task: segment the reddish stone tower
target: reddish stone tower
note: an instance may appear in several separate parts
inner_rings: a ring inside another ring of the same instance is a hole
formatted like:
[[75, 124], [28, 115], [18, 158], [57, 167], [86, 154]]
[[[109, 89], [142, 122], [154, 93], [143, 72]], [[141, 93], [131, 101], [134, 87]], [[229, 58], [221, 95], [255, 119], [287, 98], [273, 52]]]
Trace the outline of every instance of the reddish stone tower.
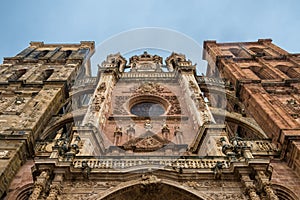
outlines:
[[[298, 190], [300, 182], [299, 176], [300, 174], [300, 95], [300, 55], [289, 53], [272, 43], [272, 39], [260, 39], [256, 42], [220, 43], [213, 41], [204, 41], [204, 57], [208, 62], [207, 76], [212, 77], [218, 77], [226, 80], [227, 84], [233, 89], [234, 95], [238, 101], [228, 99], [227, 111], [238, 111], [246, 116], [253, 117], [259, 125], [276, 146], [281, 149], [281, 153], [280, 158], [273, 159], [270, 164], [273, 168], [272, 184], [284, 185], [299, 194]], [[211, 98], [212, 102], [217, 102], [219, 98]]]

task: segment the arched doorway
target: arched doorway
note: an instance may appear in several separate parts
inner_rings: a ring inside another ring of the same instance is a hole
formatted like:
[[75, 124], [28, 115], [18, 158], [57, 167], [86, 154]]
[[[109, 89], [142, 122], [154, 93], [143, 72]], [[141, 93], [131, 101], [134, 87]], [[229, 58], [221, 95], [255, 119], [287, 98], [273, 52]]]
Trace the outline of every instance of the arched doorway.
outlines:
[[143, 181], [135, 182], [137, 181], [129, 182], [127, 184], [108, 192], [97, 199], [102, 200], [141, 200], [139, 199], [148, 200], [168, 200], [172, 199], [181, 200], [211, 200], [211, 198], [203, 194], [199, 194], [194, 191], [188, 190], [177, 183], [169, 182], [162, 181], [157, 179], [150, 176]]

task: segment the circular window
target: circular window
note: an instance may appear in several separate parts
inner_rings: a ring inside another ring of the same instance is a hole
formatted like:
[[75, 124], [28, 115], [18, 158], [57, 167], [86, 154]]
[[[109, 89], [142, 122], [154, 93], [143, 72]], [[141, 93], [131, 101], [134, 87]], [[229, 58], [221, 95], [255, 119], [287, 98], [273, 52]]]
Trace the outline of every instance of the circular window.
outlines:
[[130, 112], [135, 115], [142, 117], [150, 117], [159, 116], [165, 113], [165, 110], [163, 106], [159, 104], [150, 102], [140, 102], [142, 103], [135, 104], [135, 105], [131, 107]]

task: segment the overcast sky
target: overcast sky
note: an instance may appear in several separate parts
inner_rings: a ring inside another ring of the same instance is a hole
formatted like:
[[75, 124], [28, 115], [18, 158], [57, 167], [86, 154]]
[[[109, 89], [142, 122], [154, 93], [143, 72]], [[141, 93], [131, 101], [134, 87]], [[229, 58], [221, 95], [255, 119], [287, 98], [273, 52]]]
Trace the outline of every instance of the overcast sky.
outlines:
[[146, 1], [138, 0], [35, 0], [1, 0], [0, 5], [1, 10], [0, 15], [1, 28], [0, 47], [0, 58], [13, 56], [23, 49], [27, 47], [30, 41], [43, 41], [47, 43], [77, 43], [84, 40], [94, 40], [97, 46], [113, 36], [132, 29], [147, 27], [156, 27], [176, 31], [194, 40], [202, 46], [204, 40], [215, 40], [219, 42], [242, 41], [255, 41], [259, 38], [272, 38], [274, 43], [291, 52], [300, 52], [300, 0], [250, 0], [246, 1], [240, 0], [167, 0], [150, 0]]

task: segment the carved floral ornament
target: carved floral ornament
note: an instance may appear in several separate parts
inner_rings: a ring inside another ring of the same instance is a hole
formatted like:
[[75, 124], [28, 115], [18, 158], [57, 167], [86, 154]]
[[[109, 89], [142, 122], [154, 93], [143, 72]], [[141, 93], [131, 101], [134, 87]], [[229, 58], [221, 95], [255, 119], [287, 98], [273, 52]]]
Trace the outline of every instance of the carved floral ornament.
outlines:
[[147, 82], [149, 83], [145, 83], [136, 88], [134, 88], [130, 89], [134, 92], [134, 95], [145, 94], [143, 93], [153, 94], [157, 94], [159, 95], [163, 93], [167, 92], [165, 88], [159, 84], [157, 83], [151, 82]]

